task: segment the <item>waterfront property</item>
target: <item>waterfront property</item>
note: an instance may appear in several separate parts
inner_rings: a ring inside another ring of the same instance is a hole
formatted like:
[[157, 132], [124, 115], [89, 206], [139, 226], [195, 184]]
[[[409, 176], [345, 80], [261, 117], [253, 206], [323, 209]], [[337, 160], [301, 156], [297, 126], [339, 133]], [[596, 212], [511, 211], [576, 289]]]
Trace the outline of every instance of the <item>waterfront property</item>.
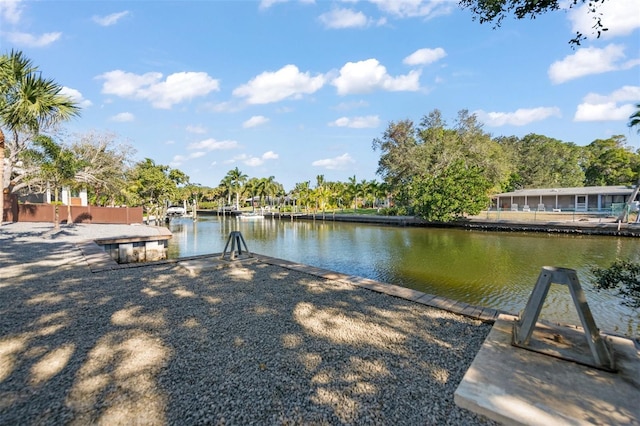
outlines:
[[496, 207], [501, 210], [524, 211], [564, 211], [610, 213], [616, 214], [614, 210], [618, 206], [623, 205], [634, 192], [634, 187], [628, 186], [593, 186], [589, 187], [555, 188], [524, 189], [495, 195]]

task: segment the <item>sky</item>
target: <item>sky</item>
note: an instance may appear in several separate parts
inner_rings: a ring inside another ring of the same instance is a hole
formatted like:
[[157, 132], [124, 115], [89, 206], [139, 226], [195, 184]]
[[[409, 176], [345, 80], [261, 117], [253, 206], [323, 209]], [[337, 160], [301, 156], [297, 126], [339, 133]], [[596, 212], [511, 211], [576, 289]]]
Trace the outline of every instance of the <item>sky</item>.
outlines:
[[[289, 191], [299, 182], [311, 181], [313, 187], [317, 176], [323, 175], [326, 181], [381, 180], [376, 173], [381, 152], [372, 150], [373, 139], [381, 137], [391, 122], [409, 119], [417, 123], [436, 108], [452, 128], [461, 109], [473, 113], [492, 137], [538, 134], [583, 146], [596, 140], [622, 134], [634, 150], [640, 148], [640, 136], [626, 126], [640, 99], [640, 7], [637, 0], [607, 0], [600, 9], [603, 25], [609, 29], [598, 38], [592, 32], [593, 19], [583, 6], [547, 13], [532, 20], [507, 17], [500, 28], [474, 21], [471, 12], [448, 0], [326, 0], [196, 1], [147, 0], [127, 1], [0, 0], [0, 53], [19, 49], [40, 68], [43, 76], [55, 80], [81, 107], [81, 116], [63, 124], [68, 135], [96, 132], [116, 135], [117, 140], [135, 147], [135, 161], [147, 158], [185, 172], [193, 183], [215, 187], [235, 166], [249, 177], [273, 177]], [[568, 43], [578, 30], [589, 37], [574, 49]]]

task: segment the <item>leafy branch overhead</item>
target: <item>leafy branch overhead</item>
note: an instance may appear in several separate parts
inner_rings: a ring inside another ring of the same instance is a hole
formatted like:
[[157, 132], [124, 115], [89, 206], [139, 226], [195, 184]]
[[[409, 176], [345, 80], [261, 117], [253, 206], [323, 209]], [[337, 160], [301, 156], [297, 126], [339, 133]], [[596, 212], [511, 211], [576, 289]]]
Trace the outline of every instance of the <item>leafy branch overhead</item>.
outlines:
[[[481, 24], [488, 23], [492, 23], [495, 28], [500, 27], [504, 18], [512, 14], [517, 19], [529, 18], [534, 19], [538, 16], [548, 12], [553, 12], [565, 7], [567, 3], [569, 8], [575, 8], [585, 4], [587, 5], [588, 11], [592, 16], [594, 22], [593, 29], [598, 38], [609, 29], [603, 24], [599, 8], [608, 0], [572, 0], [568, 2], [559, 0], [460, 0], [459, 3], [461, 7], [470, 9], [474, 15], [473, 19], [478, 20]], [[568, 42], [572, 45], [579, 46], [586, 36], [578, 30], [575, 37]]]

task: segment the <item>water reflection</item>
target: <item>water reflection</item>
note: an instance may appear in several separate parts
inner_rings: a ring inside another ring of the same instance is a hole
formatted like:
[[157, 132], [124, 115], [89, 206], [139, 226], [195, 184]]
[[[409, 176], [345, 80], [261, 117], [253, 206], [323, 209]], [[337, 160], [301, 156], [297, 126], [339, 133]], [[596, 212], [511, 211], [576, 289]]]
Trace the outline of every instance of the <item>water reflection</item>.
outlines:
[[[593, 267], [610, 265], [617, 257], [640, 261], [639, 240], [630, 238], [514, 233], [496, 233], [461, 230], [379, 226], [323, 221], [296, 221], [273, 219], [241, 221], [234, 218], [201, 217], [196, 223], [189, 219], [174, 219], [170, 225], [173, 237], [169, 245], [169, 256], [173, 258], [221, 252], [231, 231], [241, 231], [250, 251], [403, 286], [473, 304], [496, 308], [515, 313], [523, 309], [543, 265], [576, 269], [598, 326], [604, 330], [629, 335], [640, 335], [640, 313], [622, 305], [620, 299], [608, 292], [596, 292], [591, 285]], [[565, 286], [552, 286], [541, 317], [554, 321], [580, 324]]]

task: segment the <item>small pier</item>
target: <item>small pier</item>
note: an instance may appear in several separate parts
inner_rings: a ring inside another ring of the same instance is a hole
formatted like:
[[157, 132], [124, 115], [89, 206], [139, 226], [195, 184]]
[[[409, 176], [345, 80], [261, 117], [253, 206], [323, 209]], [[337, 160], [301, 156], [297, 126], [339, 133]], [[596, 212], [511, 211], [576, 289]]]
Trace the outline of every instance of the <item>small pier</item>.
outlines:
[[152, 236], [143, 236], [101, 239], [95, 240], [95, 243], [99, 246], [116, 262], [120, 264], [147, 262], [162, 260], [167, 258], [167, 251], [168, 241], [172, 236], [169, 230], [163, 228], [159, 228], [161, 234]]

